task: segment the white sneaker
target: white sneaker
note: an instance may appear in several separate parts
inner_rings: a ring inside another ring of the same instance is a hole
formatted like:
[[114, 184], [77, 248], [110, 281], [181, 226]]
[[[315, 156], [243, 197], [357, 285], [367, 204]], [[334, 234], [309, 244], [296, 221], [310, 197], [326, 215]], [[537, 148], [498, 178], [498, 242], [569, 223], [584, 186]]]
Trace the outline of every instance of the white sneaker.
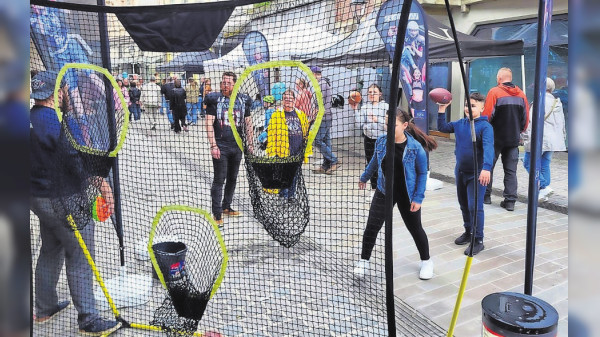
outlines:
[[547, 186], [546, 188], [540, 190], [539, 193], [538, 198], [539, 200], [546, 199], [547, 199], [549, 195], [551, 195], [554, 191], [551, 187]]
[[367, 273], [369, 265], [369, 262], [370, 261], [361, 259], [357, 262], [353, 272], [358, 276], [362, 277], [363, 276]]
[[421, 266], [419, 276], [420, 279], [424, 280], [428, 280], [432, 278], [433, 276], [433, 266], [434, 266], [433, 262], [430, 258], [429, 260], [425, 260], [421, 261]]

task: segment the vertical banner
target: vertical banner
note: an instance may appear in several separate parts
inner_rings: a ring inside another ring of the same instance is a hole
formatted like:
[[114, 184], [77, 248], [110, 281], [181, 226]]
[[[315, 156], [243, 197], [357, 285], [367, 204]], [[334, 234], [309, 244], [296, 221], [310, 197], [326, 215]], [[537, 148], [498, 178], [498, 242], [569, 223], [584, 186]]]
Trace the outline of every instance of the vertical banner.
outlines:
[[[428, 54], [427, 48], [428, 42], [428, 31], [423, 9], [418, 2], [413, 0], [410, 13], [402, 51], [399, 78], [409, 103], [410, 110], [416, 124], [424, 133], [428, 131], [427, 107], [428, 99], [427, 76]], [[400, 17], [403, 0], [388, 0], [380, 8], [376, 21], [376, 27], [383, 41], [391, 59], [393, 59], [398, 29], [397, 25]]]
[[[256, 31], [252, 31], [247, 34], [243, 41], [242, 46], [247, 60], [250, 65], [251, 66], [269, 61], [269, 51], [267, 41], [263, 34]], [[270, 95], [270, 84], [269, 69], [262, 69], [252, 73], [254, 79], [260, 92], [261, 98]]]

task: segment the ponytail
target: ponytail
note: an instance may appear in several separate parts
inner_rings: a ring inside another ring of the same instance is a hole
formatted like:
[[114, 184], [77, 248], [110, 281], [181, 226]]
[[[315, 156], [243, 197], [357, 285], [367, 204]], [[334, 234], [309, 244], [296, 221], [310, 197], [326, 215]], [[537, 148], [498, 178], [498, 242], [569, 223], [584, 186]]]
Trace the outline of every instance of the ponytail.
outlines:
[[414, 118], [410, 114], [404, 110], [398, 107], [397, 112], [397, 121], [404, 123], [404, 122], [408, 122], [408, 126], [406, 130], [416, 140], [420, 143], [427, 152], [429, 152], [437, 148], [437, 144], [436, 140], [432, 137], [428, 135], [417, 127], [414, 122]]

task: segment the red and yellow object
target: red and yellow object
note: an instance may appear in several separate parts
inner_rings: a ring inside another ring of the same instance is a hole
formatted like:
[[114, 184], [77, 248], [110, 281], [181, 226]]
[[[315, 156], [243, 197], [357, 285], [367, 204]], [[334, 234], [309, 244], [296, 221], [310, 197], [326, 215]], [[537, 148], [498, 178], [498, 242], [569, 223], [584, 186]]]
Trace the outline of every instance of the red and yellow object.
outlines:
[[92, 205], [91, 210], [92, 216], [95, 221], [103, 222], [107, 220], [110, 216], [111, 214], [108, 205], [106, 201], [101, 195], [97, 196], [93, 204]]

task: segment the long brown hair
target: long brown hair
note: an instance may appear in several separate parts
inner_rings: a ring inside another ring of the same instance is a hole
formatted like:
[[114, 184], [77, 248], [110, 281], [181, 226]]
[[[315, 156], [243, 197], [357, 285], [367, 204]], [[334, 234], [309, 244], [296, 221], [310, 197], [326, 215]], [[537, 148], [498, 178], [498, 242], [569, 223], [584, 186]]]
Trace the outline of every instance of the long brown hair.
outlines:
[[437, 148], [437, 144], [436, 140], [432, 137], [428, 135], [417, 127], [414, 122], [414, 118], [408, 112], [403, 109], [399, 107], [396, 112], [397, 122], [401, 123], [408, 122], [408, 126], [405, 130], [414, 137], [423, 147], [427, 152], [429, 152]]

